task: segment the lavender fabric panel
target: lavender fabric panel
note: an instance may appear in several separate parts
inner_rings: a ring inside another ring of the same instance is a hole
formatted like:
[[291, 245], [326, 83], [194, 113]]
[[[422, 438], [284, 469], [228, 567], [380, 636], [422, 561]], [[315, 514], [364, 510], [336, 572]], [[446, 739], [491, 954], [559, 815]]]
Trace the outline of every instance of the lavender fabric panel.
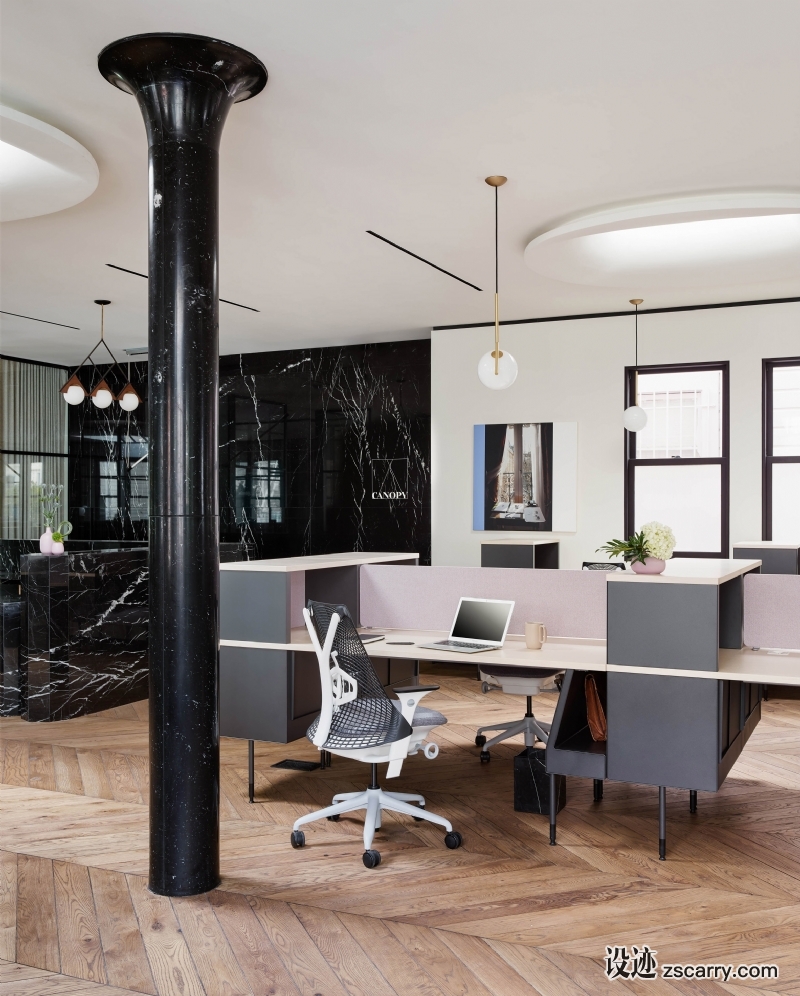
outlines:
[[747, 574], [744, 579], [744, 644], [749, 647], [762, 647], [788, 649], [800, 649], [800, 575]]
[[305, 625], [302, 613], [302, 610], [305, 606], [305, 571], [295, 571], [290, 573], [290, 628], [302, 627]]
[[364, 565], [360, 570], [361, 621], [363, 625], [389, 628], [449, 630], [460, 596], [506, 599], [516, 602], [508, 632], [523, 634], [525, 621], [544, 621], [550, 635], [606, 639], [606, 576], [604, 572], [460, 567], [425, 567], [378, 565]]

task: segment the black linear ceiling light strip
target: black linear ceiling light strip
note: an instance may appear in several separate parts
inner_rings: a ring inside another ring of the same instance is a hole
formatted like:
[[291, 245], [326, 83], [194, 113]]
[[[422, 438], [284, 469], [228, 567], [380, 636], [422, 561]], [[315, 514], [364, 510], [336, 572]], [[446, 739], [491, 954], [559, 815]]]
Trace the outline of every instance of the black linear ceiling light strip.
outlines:
[[460, 282], [469, 286], [478, 291], [483, 292], [481, 288], [458, 276], [444, 269], [424, 258], [399, 245], [371, 230], [366, 230], [366, 233], [382, 241], [424, 263]]
[[[105, 265], [120, 271], [141, 277], [145, 279], [149, 279], [148, 275], [112, 264], [106, 263]], [[219, 298], [220, 303], [227, 303], [233, 306], [259, 313], [259, 309], [244, 305], [225, 299]]]
[[4, 314], [38, 322], [80, 331], [80, 328], [64, 324], [42, 319], [39, 319], [31, 316], [27, 316], [3, 310], [0, 310], [0, 314]]
[[[780, 298], [678, 306], [644, 309], [638, 312], [639, 315], [685, 312], [789, 303], [800, 302], [799, 296]], [[630, 316], [630, 310], [620, 311], [553, 316], [500, 321], [500, 325], [513, 325], [542, 323]], [[473, 328], [492, 327], [495, 322], [478, 322], [480, 323], [459, 324], [443, 326], [433, 326], [431, 331], [440, 331]]]

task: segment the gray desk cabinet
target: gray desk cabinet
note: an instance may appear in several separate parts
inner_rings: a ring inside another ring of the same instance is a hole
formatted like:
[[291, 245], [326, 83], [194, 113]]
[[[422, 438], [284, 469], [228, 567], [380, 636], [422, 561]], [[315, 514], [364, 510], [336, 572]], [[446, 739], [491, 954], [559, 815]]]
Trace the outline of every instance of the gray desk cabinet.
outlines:
[[[299, 626], [302, 621], [301, 610], [307, 598], [346, 605], [356, 621], [360, 623], [359, 571], [362, 563], [417, 563], [416, 555], [356, 554], [276, 561], [248, 562], [225, 565], [220, 572], [220, 736], [283, 743], [302, 737], [322, 706], [318, 661], [313, 653], [290, 650], [292, 621]], [[419, 672], [416, 661], [384, 660], [376, 667], [384, 685], [410, 680]], [[277, 649], [264, 644], [283, 645]]]
[[608, 705], [607, 778], [614, 780], [695, 790], [718, 791], [760, 717], [761, 686], [734, 681], [663, 675], [608, 672]]
[[751, 543], [738, 543], [733, 545], [733, 559], [758, 559], [762, 560], [761, 573], [770, 574], [800, 574], [800, 545], [794, 544], [782, 544], [771, 541], [755, 541]]

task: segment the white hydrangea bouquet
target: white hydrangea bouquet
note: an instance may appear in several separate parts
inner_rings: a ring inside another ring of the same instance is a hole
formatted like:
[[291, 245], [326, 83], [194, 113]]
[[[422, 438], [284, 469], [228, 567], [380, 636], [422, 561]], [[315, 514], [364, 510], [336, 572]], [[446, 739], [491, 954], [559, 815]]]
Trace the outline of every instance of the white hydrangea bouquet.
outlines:
[[661, 523], [654, 521], [643, 525], [640, 531], [626, 540], [612, 540], [599, 548], [597, 552], [604, 552], [613, 557], [622, 557], [626, 563], [631, 563], [632, 569], [638, 573], [661, 573], [664, 569], [666, 560], [670, 559], [677, 541], [671, 528]]

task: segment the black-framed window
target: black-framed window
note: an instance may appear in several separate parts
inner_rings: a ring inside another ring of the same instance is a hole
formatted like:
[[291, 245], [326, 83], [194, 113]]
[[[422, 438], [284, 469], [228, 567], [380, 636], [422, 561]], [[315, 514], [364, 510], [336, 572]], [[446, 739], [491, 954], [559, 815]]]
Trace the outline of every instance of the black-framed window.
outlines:
[[625, 432], [625, 535], [629, 536], [647, 522], [656, 520], [671, 527], [678, 541], [673, 556], [723, 558], [729, 557], [729, 363], [720, 362], [627, 367], [625, 373], [625, 407], [638, 403], [648, 415], [647, 427], [637, 433]]
[[800, 357], [763, 359], [763, 438], [762, 539], [780, 542], [800, 542]]

